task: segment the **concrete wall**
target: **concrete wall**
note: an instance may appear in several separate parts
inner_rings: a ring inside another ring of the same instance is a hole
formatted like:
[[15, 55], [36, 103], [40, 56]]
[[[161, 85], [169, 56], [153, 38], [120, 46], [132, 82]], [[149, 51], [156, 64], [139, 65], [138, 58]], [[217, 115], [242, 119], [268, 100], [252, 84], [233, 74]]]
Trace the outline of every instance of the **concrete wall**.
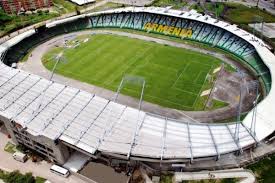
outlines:
[[17, 145], [18, 145], [18, 142], [14, 134], [12, 125], [9, 119], [6, 118], [0, 115], [0, 122], [1, 120], [4, 124], [8, 132], [11, 137], [13, 142]]
[[[43, 136], [34, 136], [28, 133], [24, 130], [21, 131], [16, 128], [15, 124], [11, 123], [11, 121], [10, 120], [5, 118], [0, 115], [0, 121], [2, 121], [11, 137], [13, 142], [17, 145], [19, 145], [19, 143], [23, 144], [29, 148], [30, 148], [43, 155], [48, 157], [50, 160], [55, 161], [59, 164], [64, 164], [70, 156], [69, 151], [67, 146], [58, 141], [53, 141], [53, 140]], [[46, 147], [46, 148], [38, 146], [40, 144]]]

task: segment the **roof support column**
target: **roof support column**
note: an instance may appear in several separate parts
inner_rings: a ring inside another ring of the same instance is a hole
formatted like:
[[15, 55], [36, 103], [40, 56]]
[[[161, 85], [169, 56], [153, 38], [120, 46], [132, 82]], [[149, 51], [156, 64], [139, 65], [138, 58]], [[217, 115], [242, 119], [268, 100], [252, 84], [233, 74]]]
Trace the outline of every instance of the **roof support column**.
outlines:
[[135, 133], [133, 135], [131, 142], [129, 151], [127, 155], [127, 159], [129, 159], [134, 145], [136, 141], [136, 138], [145, 120], [146, 116], [146, 114], [145, 114], [143, 119], [139, 122], [139, 118], [138, 118], [136, 126]]
[[89, 125], [90, 124], [84, 131], [81, 131], [81, 134], [77, 140], [74, 145], [75, 145], [80, 142], [81, 138], [88, 132], [91, 127], [92, 129], [92, 127], [94, 123], [99, 117], [106, 108], [110, 102], [109, 100], [108, 103], [104, 106], [100, 112], [96, 117], [95, 119], [91, 119], [91, 121], [89, 121]]
[[59, 110], [61, 111], [58, 111], [55, 115], [51, 117], [47, 124], [45, 124], [42, 130], [42, 131], [46, 129], [54, 120], [63, 110], [67, 107], [70, 103], [77, 95], [80, 91], [79, 89], [67, 102], [68, 103], [64, 103], [66, 104]]
[[189, 121], [187, 124], [188, 139], [189, 143], [190, 155], [191, 156], [190, 163], [192, 163], [193, 159], [193, 155], [192, 144], [190, 132], [190, 130]]
[[47, 104], [42, 107], [43, 100], [42, 99], [43, 99], [46, 92], [45, 92], [40, 95], [41, 97], [41, 99], [38, 103], [38, 107], [34, 110], [32, 114], [28, 120], [28, 121], [25, 122], [25, 124], [29, 124], [36, 116], [40, 114], [41, 111], [45, 108], [52, 102], [65, 90], [66, 86], [64, 86], [51, 100], [47, 102]]
[[209, 132], [211, 136], [213, 142], [217, 155], [217, 159], [216, 159], [217, 161], [220, 157], [220, 153], [219, 153], [217, 145], [214, 137], [210, 127], [208, 124], [207, 126], [209, 130]]
[[255, 135], [256, 134], [252, 134], [250, 130], [242, 123], [240, 123], [242, 127], [243, 126], [246, 130], [251, 136], [255, 142], [255, 145], [256, 147], [259, 141]]
[[[25, 110], [23, 109], [25, 109], [31, 105], [35, 100], [41, 96], [41, 95], [39, 92], [38, 95], [32, 100], [30, 100], [28, 104], [24, 106], [21, 106], [18, 111], [11, 119], [12, 120], [13, 120]], [[49, 82], [51, 83], [47, 85], [46, 88], [41, 91], [43, 93], [44, 92], [51, 86], [52, 82]]]
[[[104, 140], [107, 134], [109, 134], [117, 122], [120, 121], [123, 114], [126, 109], [126, 107], [125, 107], [118, 118], [112, 121], [111, 124], [108, 125], [108, 122], [106, 122], [106, 127], [105, 125], [104, 131], [101, 137], [98, 141], [98, 142], [97, 149]], [[108, 121], [111, 121], [112, 115], [112, 109], [110, 109], [109, 114]], [[111, 104], [112, 103], [108, 104], [111, 105]]]
[[84, 106], [83, 104], [83, 106], [79, 111], [74, 117], [73, 119], [66, 124], [66, 126], [64, 126], [64, 127], [60, 133], [59, 135], [58, 133], [55, 139], [59, 138], [65, 130], [69, 128], [69, 127], [73, 122], [80, 114], [89, 104], [92, 100], [95, 95], [93, 95], [88, 101]]
[[163, 132], [162, 142], [161, 155], [161, 160], [163, 160], [164, 151], [166, 147], [165, 148], [166, 144], [166, 139], [167, 125], [167, 118], [166, 116], [165, 121]]
[[227, 128], [230, 134], [238, 149], [240, 154], [244, 153], [243, 152], [242, 148], [239, 143], [239, 141], [237, 141], [234, 137], [234, 135], [230, 129], [228, 125], [225, 125]]
[[25, 94], [31, 89], [32, 89], [32, 87], [36, 85], [41, 79], [40, 77], [38, 80], [31, 85], [29, 86], [31, 87], [27, 88], [28, 89], [23, 92], [22, 93], [22, 94], [13, 98], [15, 100], [11, 101], [12, 102], [7, 105], [5, 105], [3, 109], [0, 109], [2, 111], [6, 110], [6, 109], [12, 105], [14, 102], [15, 104], [15, 101]]
[[12, 87], [10, 89], [0, 96], [0, 100], [1, 99], [7, 95], [8, 94], [14, 89], [27, 79], [30, 75], [29, 73], [28, 75], [23, 78], [25, 79], [23, 79], [15, 85]]

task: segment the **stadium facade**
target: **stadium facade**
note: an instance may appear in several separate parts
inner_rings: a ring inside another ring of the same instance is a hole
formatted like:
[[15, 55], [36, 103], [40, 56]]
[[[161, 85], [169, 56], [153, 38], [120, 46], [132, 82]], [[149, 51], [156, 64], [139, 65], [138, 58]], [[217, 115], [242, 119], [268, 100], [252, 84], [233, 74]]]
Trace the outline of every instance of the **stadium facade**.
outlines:
[[[3, 62], [0, 66], [0, 116], [12, 137], [13, 141], [33, 149], [60, 164], [64, 164], [72, 152], [79, 151], [94, 158], [105, 157], [127, 160], [150, 162], [161, 162], [165, 163], [182, 162], [190, 163], [194, 160], [198, 161], [208, 159], [218, 160], [224, 155], [231, 153], [241, 153], [254, 147], [274, 133], [275, 125], [272, 108], [275, 100], [275, 91], [271, 82], [273, 78], [272, 72], [275, 68], [275, 57], [269, 49], [267, 45], [253, 35], [233, 25], [199, 14], [195, 11], [185, 12], [152, 7], [148, 8], [124, 8], [89, 14], [85, 14], [48, 23], [44, 26], [29, 30], [18, 35], [3, 43], [0, 47], [0, 54]], [[203, 43], [220, 48], [240, 58], [243, 64], [257, 76], [262, 86], [265, 97], [258, 105], [256, 110], [250, 111], [243, 121], [239, 123], [234, 122], [230, 123], [216, 124], [185, 122], [149, 113], [107, 100], [81, 90], [50, 81], [44, 78], [7, 66], [17, 61], [34, 46], [55, 36], [86, 29], [107, 27], [116, 28], [124, 28], [162, 34], [195, 41]]]

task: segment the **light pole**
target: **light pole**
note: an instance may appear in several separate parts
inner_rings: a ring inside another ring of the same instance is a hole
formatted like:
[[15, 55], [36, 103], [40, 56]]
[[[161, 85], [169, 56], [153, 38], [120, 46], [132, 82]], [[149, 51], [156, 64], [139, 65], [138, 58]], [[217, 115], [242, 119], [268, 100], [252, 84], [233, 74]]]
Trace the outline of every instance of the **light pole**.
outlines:
[[252, 83], [252, 88], [257, 91], [255, 91], [256, 93], [256, 97], [253, 103], [253, 108], [252, 119], [250, 127], [250, 128], [251, 133], [255, 136], [256, 119], [257, 115], [257, 105], [260, 97], [259, 92], [259, 83], [260, 82], [256, 81]]
[[49, 80], [52, 81], [52, 79], [54, 75], [54, 73], [58, 64], [61, 60], [65, 59], [63, 56], [64, 52], [61, 52], [54, 57], [56, 61], [54, 66], [51, 72], [51, 75]]
[[256, 8], [257, 7], [258, 9], [259, 1], [261, 0], [257, 0]]
[[[63, 57], [63, 53], [65, 52], [61, 52], [55, 56], [54, 57], [55, 61], [56, 59], [55, 64], [51, 72], [51, 74], [49, 80], [49, 81], [53, 81], [52, 80], [52, 79], [54, 75], [54, 73], [58, 64], [61, 60], [65, 60], [65, 57]], [[41, 95], [42, 96], [40, 102], [39, 100], [39, 104], [37, 108], [34, 112], [34, 114], [38, 111], [39, 111], [42, 105], [43, 100], [44, 101], [46, 90], [44, 90]], [[49, 83], [49, 84], [50, 86], [51, 82]]]
[[240, 85], [239, 101], [239, 103], [237, 109], [237, 119], [235, 128], [235, 132], [234, 137], [237, 142], [239, 141], [239, 128], [240, 128], [239, 126], [241, 122], [241, 113], [242, 107], [243, 93], [242, 95], [243, 89], [243, 83], [244, 73], [240, 70], [238, 70], [238, 72], [241, 78]]

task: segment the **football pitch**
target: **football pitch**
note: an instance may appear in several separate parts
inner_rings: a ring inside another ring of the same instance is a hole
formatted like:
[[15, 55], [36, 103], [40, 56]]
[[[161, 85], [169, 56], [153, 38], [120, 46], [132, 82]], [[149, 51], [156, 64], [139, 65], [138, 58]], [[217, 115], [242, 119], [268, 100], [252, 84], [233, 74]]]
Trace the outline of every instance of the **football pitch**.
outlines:
[[[79, 46], [72, 48], [66, 48], [64, 55], [66, 62], [60, 62], [56, 68], [56, 72], [67, 77], [115, 91], [116, 91], [123, 77], [127, 75], [143, 77], [146, 82], [144, 93], [144, 100], [153, 103], [166, 107], [184, 110], [203, 110], [206, 97], [200, 97], [201, 92], [212, 87], [213, 81], [210, 81], [213, 74], [214, 69], [220, 66], [222, 61], [214, 57], [185, 49], [169, 46], [137, 39], [130, 38], [122, 36], [97, 34], [98, 35], [92, 35], [77, 38], [78, 41], [70, 41], [69, 44], [74, 45], [79, 44]], [[44, 55], [42, 60], [44, 65], [48, 70], [52, 69], [56, 61], [53, 57], [65, 48], [54, 48]], [[131, 96], [140, 97], [141, 86], [129, 83], [122, 88], [121, 93]]]

